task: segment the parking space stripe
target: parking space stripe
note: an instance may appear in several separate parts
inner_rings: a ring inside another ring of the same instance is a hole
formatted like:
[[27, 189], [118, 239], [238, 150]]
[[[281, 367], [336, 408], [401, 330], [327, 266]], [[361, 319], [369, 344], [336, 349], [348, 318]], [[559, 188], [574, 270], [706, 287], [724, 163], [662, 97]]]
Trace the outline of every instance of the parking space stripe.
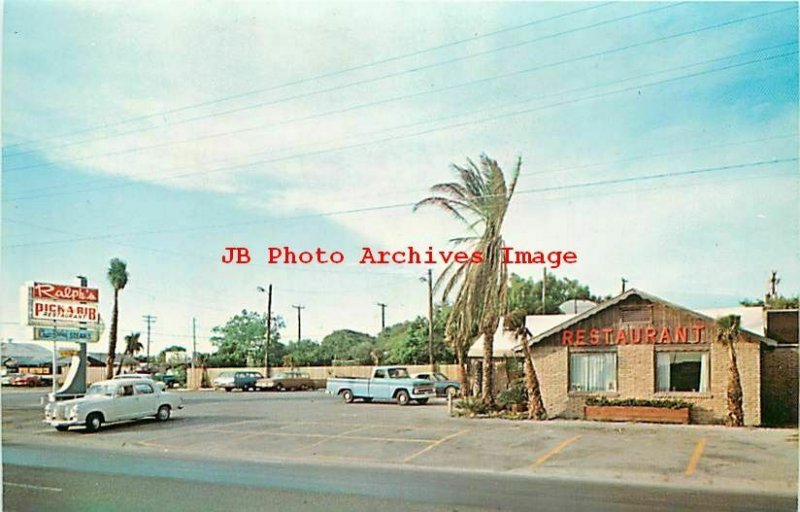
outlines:
[[538, 466], [542, 464], [562, 450], [577, 440], [582, 436], [577, 435], [567, 439], [551, 450], [537, 459], [532, 466]]
[[61, 492], [64, 490], [60, 488], [42, 486], [27, 484], [17, 483], [4, 481], [3, 484], [4, 486], [17, 487], [28, 489], [37, 490], [41, 490], [53, 492]]
[[700, 458], [704, 449], [706, 442], [706, 438], [701, 438], [697, 443], [693, 452], [691, 456], [685, 472], [686, 476], [692, 476], [695, 472]]
[[447, 441], [467, 432], [470, 429], [464, 429], [460, 431], [444, 437], [438, 440], [434, 441], [427, 441], [432, 443], [428, 446], [418, 451], [404, 459], [402, 463], [409, 463], [410, 461], [423, 454], [442, 444]]

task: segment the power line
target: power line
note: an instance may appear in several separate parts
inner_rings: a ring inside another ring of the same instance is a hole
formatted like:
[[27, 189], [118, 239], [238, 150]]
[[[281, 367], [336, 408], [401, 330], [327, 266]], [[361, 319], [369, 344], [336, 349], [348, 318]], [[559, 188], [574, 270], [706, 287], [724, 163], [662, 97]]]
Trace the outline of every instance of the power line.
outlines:
[[[496, 30], [485, 34], [458, 40], [411, 52], [381, 59], [339, 70], [249, 91], [226, 96], [219, 98], [162, 111], [124, 119], [111, 123], [85, 128], [80, 130], [30, 141], [8, 145], [6, 149], [34, 144], [50, 140], [108, 128], [154, 117], [161, 117], [183, 111], [211, 105], [275, 90], [335, 76], [407, 58], [482, 39], [503, 33], [518, 30], [546, 22], [611, 5], [614, 2], [606, 2], [544, 18], [534, 20], [518, 25]], [[16, 152], [8, 156], [17, 156], [31, 151]]]
[[[546, 187], [535, 188], [517, 191], [516, 195], [551, 192], [562, 190], [569, 190], [616, 184], [658, 180], [682, 176], [696, 175], [747, 168], [769, 166], [798, 161], [797, 157], [765, 160], [673, 172], [663, 172], [654, 174], [602, 180]], [[352, 214], [410, 207], [414, 206], [416, 202], [408, 202], [351, 209], [277, 218], [266, 221], [249, 221], [245, 223], [229, 223], [210, 227], [214, 228], [222, 226], [228, 227], [251, 224], [268, 224], [290, 220]], [[3, 246], [7, 248], [48, 245], [126, 236], [173, 233], [177, 229], [162, 229], [123, 234], [112, 234], [84, 237], [67, 240], [36, 242]], [[209, 228], [209, 225], [191, 229], [183, 228], [177, 232], [201, 231]]]
[[[571, 104], [583, 102], [622, 93], [656, 86], [759, 63], [781, 58], [797, 54], [796, 50], [791, 52], [787, 52], [693, 73], [656, 81], [648, 82], [613, 90], [526, 109], [499, 114], [454, 124], [447, 125], [402, 135], [389, 137], [303, 153], [299, 153], [287, 156], [250, 162], [245, 164], [215, 168], [207, 170], [176, 174], [164, 177], [162, 181], [212, 174], [247, 168], [259, 164], [266, 164], [325, 154], [333, 152], [406, 139], [438, 132], [532, 113]], [[67, 192], [64, 194], [72, 194], [138, 185], [144, 182], [130, 181], [122, 183], [114, 183], [103, 186]], [[59, 195], [63, 193], [53, 193], [13, 197], [5, 201], [14, 201]]]
[[[118, 133], [105, 135], [81, 141], [75, 141], [52, 146], [51, 149], [59, 148], [138, 133], [155, 129], [165, 126], [173, 127], [195, 121], [219, 117], [225, 115], [238, 113], [291, 101], [365, 85], [405, 75], [439, 67], [470, 59], [519, 47], [548, 39], [582, 31], [652, 13], [682, 5], [682, 2], [658, 7], [599, 22], [520, 42], [480, 52], [474, 53], [404, 70], [389, 73], [375, 77], [358, 80], [319, 90], [291, 95], [268, 101], [243, 106], [223, 111], [200, 115], [176, 121], [159, 126], [142, 127]], [[8, 169], [19, 170], [49, 166], [54, 164], [50, 162]]]
[[[437, 93], [539, 71], [561, 65], [608, 55], [615, 53], [672, 39], [682, 37], [747, 21], [792, 9], [787, 8], [731, 20], [712, 25], [602, 51], [588, 54], [573, 58], [553, 62], [485, 78], [461, 83], [435, 89], [427, 89], [413, 93], [362, 104], [328, 112], [265, 125], [260, 127], [246, 128], [188, 138], [177, 141], [167, 141], [151, 145], [67, 159], [57, 160], [23, 166], [8, 168], [8, 172], [48, 167], [69, 162], [76, 162], [111, 156], [117, 156], [145, 150], [247, 132], [296, 122], [309, 120], [329, 115], [343, 113], [358, 109], [429, 94]], [[133, 130], [116, 136], [139, 132], [144, 130]], [[674, 4], [654, 9], [659, 10], [681, 4]], [[196, 120], [208, 117], [208, 115], [189, 119]], [[624, 19], [635, 15], [629, 15], [619, 19]], [[181, 124], [190, 120], [185, 120], [175, 124]]]

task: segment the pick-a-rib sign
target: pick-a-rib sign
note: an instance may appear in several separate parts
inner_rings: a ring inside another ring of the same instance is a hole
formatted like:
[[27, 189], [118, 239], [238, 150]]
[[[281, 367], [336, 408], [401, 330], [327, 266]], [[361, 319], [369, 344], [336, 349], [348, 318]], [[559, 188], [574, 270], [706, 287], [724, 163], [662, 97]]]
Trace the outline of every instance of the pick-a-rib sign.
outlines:
[[99, 312], [99, 291], [95, 288], [37, 282], [24, 285], [22, 296], [25, 306], [26, 315], [25, 320], [27, 325], [33, 327], [33, 339], [43, 341], [67, 341], [83, 343], [89, 343], [98, 341], [103, 328]]

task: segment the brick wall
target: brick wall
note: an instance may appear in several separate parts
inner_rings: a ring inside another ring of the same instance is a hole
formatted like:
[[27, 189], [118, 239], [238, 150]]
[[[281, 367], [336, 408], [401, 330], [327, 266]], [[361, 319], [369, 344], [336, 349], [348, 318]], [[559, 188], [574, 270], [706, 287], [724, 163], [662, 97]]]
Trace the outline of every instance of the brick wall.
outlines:
[[798, 374], [800, 370], [798, 366], [798, 346], [794, 346], [780, 346], [774, 349], [767, 349], [762, 352], [761, 366], [762, 370], [762, 386], [761, 390], [763, 419], [765, 425], [798, 425]]

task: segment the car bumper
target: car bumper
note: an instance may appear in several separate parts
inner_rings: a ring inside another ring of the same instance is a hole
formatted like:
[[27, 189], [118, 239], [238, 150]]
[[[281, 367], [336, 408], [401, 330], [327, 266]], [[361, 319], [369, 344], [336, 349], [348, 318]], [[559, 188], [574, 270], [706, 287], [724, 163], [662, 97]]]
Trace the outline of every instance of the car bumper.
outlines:
[[434, 398], [437, 396], [435, 392], [428, 392], [424, 393], [413, 393], [409, 396], [413, 399], [425, 399]]
[[42, 422], [54, 427], [67, 426], [73, 426], [84, 425], [85, 422], [80, 420], [75, 419], [71, 420], [61, 419], [46, 419]]

